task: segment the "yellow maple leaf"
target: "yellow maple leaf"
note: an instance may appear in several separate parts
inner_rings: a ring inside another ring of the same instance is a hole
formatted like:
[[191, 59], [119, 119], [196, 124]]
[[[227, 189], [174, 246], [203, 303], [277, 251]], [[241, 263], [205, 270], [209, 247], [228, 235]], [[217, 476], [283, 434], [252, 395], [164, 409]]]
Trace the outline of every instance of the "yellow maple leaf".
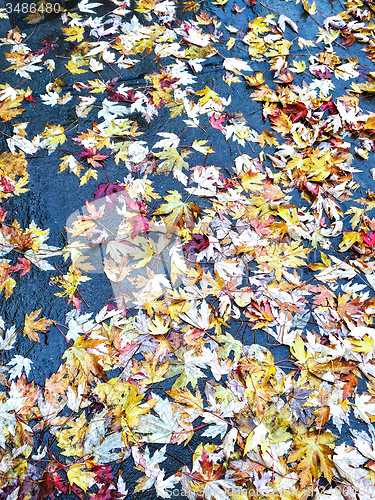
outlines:
[[145, 360], [138, 363], [135, 359], [131, 372], [135, 375], [143, 374], [147, 376], [139, 381], [139, 385], [147, 385], [156, 383], [165, 380], [165, 375], [168, 370], [169, 361], [162, 363], [157, 366], [159, 361], [157, 356], [150, 351], [145, 352]]
[[177, 229], [177, 226], [184, 222], [188, 228], [192, 230], [195, 224], [195, 214], [202, 211], [194, 202], [185, 203], [181, 199], [181, 195], [177, 190], [168, 191], [169, 194], [165, 198], [166, 203], [163, 203], [154, 213], [154, 215], [159, 215], [170, 214], [163, 219], [167, 227], [168, 234]]
[[374, 340], [373, 338], [368, 336], [369, 335], [364, 335], [364, 337], [360, 340], [353, 339], [349, 338], [346, 340], [349, 340], [352, 345], [353, 343], [353, 347], [350, 348], [351, 351], [368, 354], [370, 352], [371, 352], [374, 346]]
[[188, 407], [203, 413], [203, 407], [204, 409], [203, 401], [202, 397], [197, 386], [195, 389], [195, 397], [186, 386], [184, 389], [182, 390], [173, 387], [170, 391], [167, 391], [167, 394], [177, 402], [185, 405]]
[[99, 362], [99, 356], [88, 351], [103, 343], [103, 339], [93, 339], [85, 340], [84, 337], [78, 337], [75, 341], [72, 347], [66, 350], [62, 357], [66, 360], [67, 369], [70, 377], [75, 377], [78, 373], [78, 383], [82, 383], [84, 381], [91, 381], [94, 375], [99, 375], [104, 380], [106, 380], [106, 376], [102, 366]]
[[315, 1], [313, 2], [311, 6], [309, 6], [309, 4], [307, 0], [302, 0], [302, 3], [304, 7], [304, 10], [310, 14], [311, 15], [315, 15], [317, 12], [316, 4]]
[[98, 177], [98, 173], [97, 170], [90, 168], [89, 168], [85, 174], [80, 178], [80, 181], [79, 186], [85, 185], [92, 176], [96, 181]]
[[18, 176], [22, 176], [26, 174], [27, 161], [25, 158], [25, 154], [21, 151], [20, 153], [16, 153], [4, 152], [0, 154], [0, 175], [3, 176], [8, 177], [13, 180]]
[[297, 73], [297, 74], [302, 73], [304, 72], [306, 68], [306, 64], [304, 60], [300, 60], [302, 61], [293, 61], [293, 68], [291, 68], [291, 71]]
[[273, 123], [272, 128], [277, 132], [283, 135], [290, 132], [291, 129], [293, 124], [289, 118], [282, 112], [281, 112], [279, 116], [271, 119]]
[[70, 73], [75, 74], [80, 74], [86, 72], [88, 71], [84, 69], [82, 69], [79, 67], [83, 64], [81, 63], [77, 64], [77, 62], [74, 62], [71, 58], [68, 63], [64, 66], [69, 70]]
[[141, 13], [151, 13], [155, 8], [155, 4], [153, 0], [137, 0], [136, 2], [137, 8], [134, 10]]
[[307, 360], [307, 359], [312, 357], [312, 355], [306, 350], [305, 349], [305, 344], [299, 334], [297, 334], [294, 341], [290, 347], [291, 352], [294, 357], [300, 362], [298, 363], [304, 364]]
[[16, 183], [13, 193], [15, 196], [19, 196], [22, 193], [29, 191], [29, 189], [24, 187], [27, 183], [28, 184], [29, 175], [27, 173], [26, 175], [20, 178]]
[[345, 214], [346, 215], [350, 214], [354, 214], [354, 215], [350, 222], [351, 224], [352, 229], [354, 229], [360, 222], [366, 210], [358, 207], [352, 207], [346, 211]]
[[65, 28], [61, 28], [65, 35], [67, 41], [72, 41], [72, 42], [76, 41], [78, 42], [82, 41], [84, 37], [83, 38], [84, 29], [83, 27], [75, 26], [70, 26]]
[[372, 116], [368, 118], [364, 126], [365, 129], [369, 129], [371, 130], [375, 129], [375, 116]]
[[16, 282], [13, 278], [9, 277], [0, 282], [0, 295], [3, 290], [4, 292], [5, 298], [8, 299], [9, 297], [13, 292], [13, 288], [15, 287], [16, 283]]
[[163, 318], [157, 314], [156, 313], [155, 318], [154, 318], [149, 326], [149, 330], [152, 335], [164, 335], [168, 333], [169, 329], [169, 319], [165, 324]]
[[54, 321], [44, 318], [36, 319], [43, 309], [41, 308], [32, 312], [28, 316], [26, 313], [24, 323], [23, 336], [27, 336], [30, 340], [40, 343], [40, 340], [37, 331], [45, 333], [49, 331], [49, 327]]
[[90, 479], [92, 478], [92, 474], [86, 469], [85, 464], [79, 463], [78, 464], [74, 464], [70, 466], [67, 472], [67, 475], [70, 485], [76, 484], [78, 486], [85, 492], [86, 492], [88, 488], [90, 483]]
[[208, 155], [206, 154], [214, 153], [214, 151], [211, 146], [205, 146], [205, 144], [209, 141], [205, 140], [198, 140], [200, 141], [195, 140], [194, 141], [191, 147], [195, 150], [202, 153], [203, 154]]
[[75, 293], [80, 282], [85, 282], [91, 280], [91, 278], [87, 276], [82, 275], [82, 273], [78, 271], [74, 270], [73, 266], [70, 266], [66, 275], [54, 277], [50, 280], [58, 286], [58, 287], [63, 289], [63, 291], [55, 293], [56, 296], [63, 297], [67, 296], [72, 297]]
[[235, 44], [236, 39], [234, 37], [230, 37], [226, 44], [228, 50], [230, 50]]
[[263, 148], [266, 142], [269, 146], [277, 146], [279, 145], [277, 139], [275, 138], [275, 134], [271, 133], [267, 130], [263, 130], [262, 134], [258, 135], [257, 139], [261, 147]]
[[205, 88], [201, 90], [196, 92], [195, 94], [202, 97], [199, 100], [199, 106], [203, 106], [208, 103], [211, 98], [215, 103], [220, 104], [221, 104], [221, 102], [218, 94], [211, 89], [207, 86]]
[[191, 153], [187, 152], [181, 152], [181, 156], [177, 150], [171, 147], [165, 147], [162, 152], [156, 153], [155, 154], [156, 157], [164, 161], [158, 165], [157, 171], [162, 173], [166, 173], [175, 170], [182, 171], [183, 168], [188, 168], [188, 164], [184, 159]]
[[254, 76], [249, 76], [243, 75], [244, 78], [246, 82], [249, 86], [258, 86], [264, 83], [264, 77], [262, 72], [257, 71], [257, 72], [254, 73]]
[[293, 444], [294, 450], [290, 453], [287, 461], [288, 463], [299, 462], [295, 469], [299, 472], [300, 483], [302, 488], [316, 480], [322, 475], [330, 482], [332, 478], [332, 471], [334, 464], [330, 457], [336, 453], [332, 450], [333, 444], [337, 437], [330, 432], [326, 431], [321, 432], [320, 428], [319, 430], [311, 430], [299, 433], [295, 436]]
[[345, 252], [350, 248], [358, 241], [359, 233], [358, 233], [354, 231], [352, 232], [348, 232], [344, 233], [343, 238], [339, 245], [339, 251], [341, 252]]
[[274, 270], [276, 279], [280, 281], [283, 272], [287, 267], [297, 268], [305, 264], [304, 259], [307, 259], [306, 254], [310, 252], [312, 249], [306, 248], [298, 241], [294, 241], [289, 245], [285, 243], [273, 244], [266, 249], [266, 255], [263, 254], [256, 258], [259, 264], [264, 263], [269, 270], [269, 271]]
[[44, 130], [41, 134], [42, 139], [46, 140], [45, 147], [49, 147], [57, 145], [62, 145], [66, 141], [66, 137], [64, 133], [65, 130], [63, 126], [59, 124], [60, 125], [50, 124], [46, 124]]
[[182, 10], [184, 11], [188, 11], [192, 10], [195, 12], [198, 10], [199, 6], [199, 4], [193, 0], [191, 0], [183, 2], [183, 6]]

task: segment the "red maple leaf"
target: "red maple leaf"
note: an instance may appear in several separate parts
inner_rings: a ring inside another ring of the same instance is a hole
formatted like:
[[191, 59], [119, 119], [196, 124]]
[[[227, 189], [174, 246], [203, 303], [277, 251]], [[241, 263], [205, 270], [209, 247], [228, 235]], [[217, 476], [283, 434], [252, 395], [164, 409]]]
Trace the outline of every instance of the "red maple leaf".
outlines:
[[4, 193], [8, 193], [13, 192], [15, 188], [6, 177], [2, 176], [0, 180], [0, 190]]
[[198, 234], [192, 234], [192, 239], [187, 243], [182, 246], [183, 250], [190, 252], [198, 253], [203, 250], [207, 248], [209, 245], [209, 240], [207, 236], [203, 234], [204, 235]]
[[108, 482], [108, 483], [113, 480], [113, 474], [111, 474], [112, 469], [110, 466], [106, 465], [95, 465], [90, 469], [95, 473], [95, 477], [96, 481], [100, 484], [103, 484], [104, 482]]
[[210, 125], [214, 128], [220, 130], [224, 130], [224, 128], [221, 124], [225, 122], [226, 118], [225, 114], [221, 116], [217, 119], [215, 119], [215, 114], [212, 114], [212, 115], [209, 120]]
[[293, 124], [297, 121], [306, 117], [308, 113], [308, 110], [305, 104], [299, 102], [295, 104], [288, 104], [283, 110], [286, 115], [288, 115], [292, 122]]
[[76, 156], [81, 159], [86, 159], [88, 163], [97, 168], [102, 167], [103, 167], [103, 164], [99, 162], [102, 161], [110, 157], [107, 155], [101, 153], [97, 153], [97, 151], [96, 147], [89, 149], [84, 147], [84, 151], [79, 152]]
[[147, 232], [149, 228], [149, 223], [148, 219], [141, 214], [138, 214], [127, 220], [132, 224], [132, 227], [131, 238], [134, 238], [139, 234], [143, 232]]
[[67, 303], [68, 305], [71, 303], [73, 303], [73, 305], [80, 313], [81, 311], [82, 302], [81, 300], [78, 296], [74, 294], [72, 297], [70, 297]]
[[133, 89], [130, 89], [124, 94], [117, 92], [113, 90], [107, 90], [108, 96], [110, 101], [115, 102], [124, 102], [133, 103], [139, 98], [135, 96], [135, 93]]
[[19, 262], [9, 267], [10, 271], [15, 272], [21, 271], [20, 276], [24, 276], [25, 274], [29, 273], [31, 269], [31, 265], [30, 261], [26, 258], [22, 257], [18, 257]]
[[313, 70], [312, 72], [321, 79], [331, 79], [331, 73], [328, 68], [329, 67], [325, 67], [323, 72], [320, 70]]
[[102, 183], [98, 185], [97, 184], [97, 188], [94, 193], [94, 202], [106, 196], [107, 200], [106, 206], [109, 211], [113, 210], [114, 203], [118, 203], [119, 201], [116, 193], [120, 193], [124, 196], [128, 196], [124, 189], [123, 185], [118, 183]]
[[38, 100], [34, 98], [34, 97], [31, 93], [29, 96], [25, 97], [24, 96], [24, 100], [32, 103], [34, 108], [35, 108], [35, 104]]
[[103, 486], [101, 486], [97, 493], [92, 496], [91, 495], [91, 500], [110, 500], [113, 498], [111, 494], [112, 491], [117, 491], [110, 489], [109, 491], [109, 486], [107, 485]]
[[335, 104], [331, 99], [320, 106], [319, 110], [324, 111], [328, 109], [329, 109], [330, 113], [333, 114], [338, 114], [338, 112], [337, 108]]
[[375, 244], [375, 232], [370, 232], [368, 237], [365, 233], [362, 233], [363, 241], [366, 245], [372, 248]]
[[42, 44], [42, 48], [35, 52], [33, 53], [36, 55], [46, 55], [54, 48], [58, 46], [58, 43], [53, 41], [49, 38], [47, 38], [39, 42]]

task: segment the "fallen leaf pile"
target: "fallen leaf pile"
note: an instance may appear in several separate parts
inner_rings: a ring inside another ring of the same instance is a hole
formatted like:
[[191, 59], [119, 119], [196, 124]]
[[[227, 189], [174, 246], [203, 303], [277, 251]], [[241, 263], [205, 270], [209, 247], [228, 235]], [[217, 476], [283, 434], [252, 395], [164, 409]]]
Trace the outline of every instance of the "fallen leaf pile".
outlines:
[[[32, 270], [48, 272], [56, 296], [67, 300], [66, 325], [60, 325], [40, 308], [26, 313], [24, 325], [7, 325], [0, 319], [2, 359], [0, 405], [0, 500], [38, 500], [68, 496], [98, 500], [133, 498], [175, 498], [231, 500], [263, 499], [368, 500], [375, 498], [375, 260], [375, 192], [370, 191], [375, 172], [370, 161], [375, 139], [375, 113], [371, 105], [375, 89], [375, 0], [302, 1], [217, 0], [213, 2], [154, 0], [92, 2], [81, 0], [76, 9], [61, 12], [60, 41], [49, 38], [37, 43], [16, 26], [1, 38], [8, 70], [20, 78], [19, 85], [0, 84], [0, 118], [14, 130], [6, 139], [8, 150], [0, 154], [0, 290], [9, 303], [17, 279]], [[67, 220], [64, 248], [47, 245], [48, 232], [32, 222], [23, 229], [6, 207], [13, 196], [25, 196], [36, 154], [47, 154], [60, 179], [76, 176], [76, 188], [92, 186], [93, 197]], [[33, 381], [32, 360], [18, 353], [21, 330], [32, 346], [55, 325], [67, 340], [60, 368], [40, 386]], [[104, 272], [114, 291], [106, 304], [93, 304], [96, 314], [85, 310], [85, 283]], [[35, 134], [33, 124], [17, 121], [30, 105], [37, 114], [47, 106], [56, 109], [54, 122], [43, 123], [44, 130]], [[75, 120], [69, 127], [59, 118], [61, 110], [74, 111]], [[137, 472], [136, 486], [126, 484], [126, 471], [134, 467]], [[25, 19], [33, 24], [44, 20], [42, 8]], [[291, 3], [296, 4], [300, 19], [287, 17]], [[33, 73], [44, 77], [45, 88], [33, 84]], [[191, 451], [189, 462], [178, 457], [181, 447]], [[220, 16], [232, 12], [232, 24], [223, 24]], [[8, 26], [7, 13], [2, 9], [0, 23]], [[288, 352], [286, 359], [277, 359], [278, 349]], [[66, 56], [53, 57], [60, 44]], [[64, 263], [57, 274], [56, 256]]]

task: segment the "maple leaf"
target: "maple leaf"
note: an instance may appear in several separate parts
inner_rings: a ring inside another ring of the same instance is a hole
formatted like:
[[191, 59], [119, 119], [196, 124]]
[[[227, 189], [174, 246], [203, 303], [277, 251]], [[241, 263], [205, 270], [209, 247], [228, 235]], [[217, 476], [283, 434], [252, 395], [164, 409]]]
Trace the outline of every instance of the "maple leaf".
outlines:
[[99, 162], [108, 158], [109, 158], [109, 155], [102, 154], [97, 152], [96, 148], [95, 147], [91, 149], [84, 148], [84, 151], [78, 153], [76, 156], [81, 159], [86, 159], [88, 163], [97, 168], [102, 167], [103, 167], [103, 164]]
[[189, 242], [182, 245], [182, 249], [188, 252], [198, 253], [205, 249], [209, 246], [209, 240], [207, 236], [205, 235], [201, 235], [193, 234], [191, 235], [192, 239]]
[[134, 239], [135, 237], [143, 232], [147, 233], [147, 232], [149, 228], [149, 220], [141, 214], [138, 214], [128, 219], [128, 222], [132, 225], [131, 238]]
[[354, 352], [362, 352], [366, 354], [367, 354], [373, 350], [374, 346], [374, 340], [373, 338], [366, 335], [364, 335], [364, 337], [360, 340], [352, 339], [348, 339], [353, 346], [354, 347], [350, 347], [350, 350]]
[[[287, 461], [288, 463], [299, 462], [295, 468], [299, 473], [299, 479], [302, 488], [316, 480], [323, 474], [326, 479], [331, 482], [333, 471], [332, 471], [334, 464], [331, 458], [336, 453], [333, 449], [334, 441], [338, 438], [329, 431], [306, 430], [302, 425], [301, 430], [294, 438], [293, 445], [294, 450], [290, 453]], [[300, 427], [295, 428], [300, 430]]]
[[280, 281], [284, 268], [287, 267], [297, 268], [304, 264], [304, 259], [307, 259], [306, 254], [312, 250], [301, 246], [298, 241], [293, 241], [291, 245], [289, 246], [285, 244], [273, 244], [267, 250], [267, 256], [259, 256], [257, 260], [260, 263], [265, 263], [270, 270], [274, 269], [276, 280]]
[[204, 145], [208, 142], [205, 140], [199, 140], [201, 141], [194, 140], [194, 141], [191, 147], [195, 150], [202, 153], [203, 154], [208, 155], [206, 154], [214, 153], [214, 151], [211, 146], [206, 146]]
[[134, 365], [131, 370], [137, 378], [144, 374], [146, 378], [140, 379], [140, 385], [151, 384], [165, 380], [165, 375], [168, 369], [169, 362], [162, 363], [161, 365], [157, 367], [158, 360], [149, 350], [145, 355], [145, 360], [141, 362], [140, 366], [136, 361]]
[[199, 106], [203, 106], [208, 103], [211, 98], [215, 103], [220, 104], [221, 104], [221, 102], [218, 94], [211, 89], [207, 86], [205, 88], [201, 90], [196, 92], [195, 94], [199, 96], [203, 96], [199, 99]]
[[225, 129], [222, 125], [222, 123], [224, 123], [226, 119], [226, 116], [224, 115], [219, 116], [219, 118], [215, 119], [215, 114], [212, 114], [209, 120], [210, 125], [215, 129], [221, 130], [225, 130]]
[[147, 442], [154, 443], [169, 444], [173, 436], [179, 429], [178, 419], [180, 418], [180, 410], [174, 411], [172, 409], [171, 404], [167, 399], [163, 399], [151, 392], [152, 397], [157, 400], [154, 410], [157, 416], [149, 414], [141, 417], [141, 425], [139, 430], [145, 435], [143, 439]]
[[21, 271], [20, 276], [21, 277], [31, 272], [31, 264], [29, 260], [23, 257], [18, 257], [18, 263], [13, 265], [13, 266], [8, 267], [11, 272], [16, 272]]
[[118, 203], [119, 201], [116, 194], [124, 191], [123, 185], [116, 183], [111, 183], [102, 183], [98, 185], [94, 193], [94, 200], [96, 201], [102, 199], [104, 196], [110, 200], [107, 204], [108, 209], [112, 211], [114, 203]]
[[59, 297], [73, 297], [77, 290], [78, 285], [83, 282], [91, 280], [91, 278], [87, 276], [83, 276], [81, 272], [74, 269], [73, 265], [70, 265], [66, 275], [53, 277], [51, 281], [64, 290], [55, 294], [55, 295]]
[[366, 234], [362, 233], [362, 238], [364, 243], [368, 246], [372, 248], [375, 244], [375, 232], [370, 232], [368, 236]]
[[25, 319], [23, 333], [24, 337], [26, 334], [29, 339], [34, 341], [40, 343], [39, 335], [38, 335], [37, 331], [44, 333], [49, 332], [49, 327], [54, 321], [44, 318], [35, 319], [41, 314], [42, 308], [39, 309], [28, 314], [30, 315], [25, 314]]
[[66, 376], [66, 372], [61, 369], [52, 374], [49, 378], [45, 380], [45, 396], [46, 400], [49, 400], [56, 408], [58, 405], [58, 401], [55, 395], [62, 395], [68, 388], [69, 380]]
[[32, 361], [27, 358], [24, 357], [19, 355], [15, 355], [7, 364], [11, 367], [9, 370], [9, 379], [11, 380], [16, 378], [20, 378], [23, 371], [25, 371], [27, 377], [31, 369]]
[[247, 84], [251, 87], [258, 86], [264, 83], [264, 78], [262, 73], [260, 72], [256, 72], [255, 71], [254, 76], [250, 76], [244, 75], [243, 76]]
[[203, 399], [199, 391], [198, 387], [196, 387], [195, 396], [191, 393], [189, 389], [185, 387], [182, 391], [180, 389], [174, 388], [166, 393], [177, 402], [185, 405], [190, 408], [192, 408], [200, 413], [204, 411]]
[[272, 128], [283, 136], [291, 131], [292, 125], [293, 125], [291, 121], [285, 113], [281, 112], [280, 112], [279, 116], [275, 117], [270, 116], [270, 119], [273, 123]]
[[257, 138], [258, 141], [261, 147], [263, 148], [266, 142], [269, 146], [279, 146], [278, 142], [274, 136], [276, 135], [271, 133], [267, 130], [264, 130]]
[[65, 35], [67, 41], [77, 41], [79, 42], [83, 40], [84, 27], [74, 26], [70, 26], [65, 28], [61, 28]]
[[188, 164], [185, 160], [189, 155], [190, 153], [186, 151], [181, 153], [181, 156], [176, 149], [169, 147], [165, 147], [162, 152], [156, 153], [155, 154], [156, 157], [164, 161], [158, 165], [157, 172], [161, 173], [165, 173], [178, 171], [182, 171], [183, 168], [188, 168]]
[[74, 464], [69, 466], [67, 473], [68, 480], [71, 485], [75, 484], [86, 492], [90, 484], [92, 478], [92, 474], [87, 470], [85, 464], [80, 463]]
[[345, 383], [343, 386], [343, 400], [345, 400], [349, 397], [353, 396], [353, 393], [354, 389], [358, 386], [358, 382], [357, 378], [353, 373], [349, 373], [349, 374], [343, 377], [341, 377], [341, 381], [345, 381]]
[[90, 13], [96, 13], [94, 9], [104, 4], [97, 2], [89, 3], [89, 0], [81, 0], [78, 4], [78, 8], [81, 12]]
[[93, 339], [85, 340], [84, 337], [78, 337], [75, 341], [72, 347], [65, 351], [62, 357], [66, 360], [69, 376], [74, 378], [78, 373], [78, 380], [91, 380], [93, 375], [99, 375], [104, 380], [106, 380], [106, 376], [102, 366], [99, 362], [99, 355], [88, 352], [87, 349], [92, 349], [103, 343], [103, 340], [97, 339]]
[[177, 226], [181, 226], [183, 222], [192, 231], [195, 224], [196, 214], [202, 211], [194, 202], [190, 202], [186, 203], [182, 201], [181, 194], [175, 190], [167, 192], [169, 193], [165, 198], [166, 203], [163, 203], [154, 213], [154, 215], [161, 215], [170, 214], [163, 218], [164, 222], [166, 225], [168, 234], [176, 230]]
[[314, 390], [304, 389], [298, 386], [294, 389], [292, 398], [290, 400], [290, 408], [292, 412], [296, 417], [301, 419], [304, 424], [306, 423], [306, 415], [311, 416], [313, 408], [304, 407], [304, 405]]

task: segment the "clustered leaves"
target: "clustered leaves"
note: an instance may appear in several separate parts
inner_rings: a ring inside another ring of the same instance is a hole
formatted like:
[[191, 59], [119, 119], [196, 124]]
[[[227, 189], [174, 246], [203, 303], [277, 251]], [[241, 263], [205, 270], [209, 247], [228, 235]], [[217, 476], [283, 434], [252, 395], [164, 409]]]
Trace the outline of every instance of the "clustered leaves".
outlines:
[[[357, 172], [375, 178], [368, 160], [374, 149], [375, 113], [365, 110], [375, 88], [374, 57], [375, 1], [347, 0], [343, 11], [327, 15], [327, 2], [296, 1], [315, 36], [303, 39], [298, 21], [281, 13], [288, 0], [265, 4], [250, 0], [239, 5], [229, 0], [218, 0], [205, 6], [193, 0], [182, 3], [183, 22], [178, 19], [179, 3], [159, 0], [116, 1], [107, 2], [100, 18], [95, 11], [102, 5], [82, 0], [75, 11], [61, 13], [65, 52], [64, 73], [56, 77], [53, 52], [59, 44], [48, 37], [37, 50], [29, 48], [26, 34], [14, 26], [2, 40], [10, 70], [23, 79], [18, 86], [0, 85], [0, 118], [12, 121], [13, 135], [6, 138], [9, 150], [0, 154], [0, 200], [4, 206], [11, 197], [23, 194], [33, 167], [27, 165], [37, 152], [46, 150], [63, 177], [71, 173], [78, 177], [77, 186], [93, 184], [93, 199], [69, 220], [66, 245], [61, 249], [45, 244], [49, 233], [32, 222], [25, 230], [0, 207], [0, 257], [0, 290], [9, 301], [16, 279], [35, 267], [54, 274], [50, 282], [72, 307], [63, 326], [45, 316], [41, 308], [27, 312], [21, 329], [0, 321], [2, 358], [0, 381], [5, 389], [0, 394], [1, 499], [54, 499], [65, 493], [95, 500], [120, 499], [149, 491], [160, 498], [171, 498], [175, 489], [192, 500], [313, 499], [368, 500], [375, 496], [375, 335], [374, 192], [358, 195]], [[54, 325], [68, 341], [60, 368], [39, 387], [32, 379], [32, 360], [18, 354], [10, 358], [20, 332], [34, 343]], [[27, 123], [13, 123], [25, 110], [20, 105], [73, 107], [79, 128], [62, 126], [58, 118], [33, 137], [26, 132]], [[95, 314], [84, 312], [84, 283], [103, 271], [111, 282], [114, 296]], [[128, 492], [122, 472], [133, 465], [139, 474], [134, 488]], [[243, 102], [252, 103], [254, 112], [245, 113], [231, 102], [238, 87]], [[44, 94], [33, 86], [32, 72], [43, 72], [47, 83]], [[46, 258], [61, 255], [65, 262], [59, 275]], [[189, 463], [175, 456], [176, 445], [192, 450]], [[153, 61], [146, 74], [134, 79], [134, 71], [144, 60]], [[215, 155], [216, 142], [228, 145], [230, 160]], [[212, 64], [217, 65], [212, 83], [199, 77]], [[233, 25], [224, 25], [219, 18], [224, 10], [233, 12]], [[160, 118], [164, 128], [150, 139], [147, 133]], [[359, 45], [364, 53], [360, 62], [349, 53]], [[286, 360], [276, 354], [284, 345], [291, 351]], [[43, 19], [43, 12], [27, 17], [33, 24]], [[246, 11], [249, 20], [240, 26], [236, 18]], [[263, 16], [253, 14], [256, 3], [262, 5]], [[162, 464], [174, 458], [175, 471]], [[106, 81], [102, 76], [108, 68], [113, 72]], [[172, 183], [164, 190], [159, 179]]]

